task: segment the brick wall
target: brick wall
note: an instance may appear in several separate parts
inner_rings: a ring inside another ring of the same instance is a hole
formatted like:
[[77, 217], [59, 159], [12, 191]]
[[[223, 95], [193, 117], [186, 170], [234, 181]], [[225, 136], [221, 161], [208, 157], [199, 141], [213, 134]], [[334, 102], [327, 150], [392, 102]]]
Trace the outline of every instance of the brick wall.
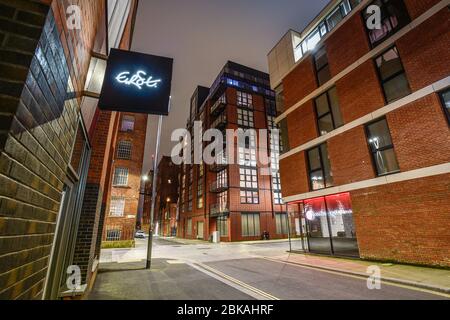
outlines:
[[[0, 264], [2, 268], [0, 272], [0, 298], [9, 299], [36, 299], [41, 297], [61, 199], [61, 195], [78, 127], [79, 109], [77, 95], [78, 81], [83, 81], [87, 70], [87, 63], [74, 64], [68, 49], [68, 40], [63, 33], [60, 12], [57, 1], [53, 2], [52, 11], [47, 5], [34, 1], [15, 1], [0, 1], [1, 45], [1, 67], [2, 78], [1, 93], [2, 105], [6, 105], [10, 116], [2, 117], [0, 132], [5, 147], [0, 157], [1, 178], [0, 202]], [[79, 58], [89, 53], [89, 35], [81, 32], [82, 38], [71, 38], [71, 45], [77, 45]]]
[[360, 253], [363, 258], [450, 267], [450, 221], [449, 217], [450, 203], [449, 191], [450, 187], [450, 174], [439, 176], [413, 180], [374, 188], [363, 189], [351, 192], [354, 220], [355, 222]]
[[450, 64], [444, 62], [449, 56], [448, 44], [450, 43], [450, 9], [444, 8], [434, 16], [426, 21], [403, 37], [396, 43], [405, 70], [407, 74], [409, 83], [412, 90], [416, 91], [450, 75]]
[[[318, 137], [318, 130], [316, 124], [315, 103], [312, 99], [295, 110], [287, 116], [287, 120], [289, 141], [289, 145], [291, 149], [302, 145], [309, 141], [314, 139]], [[305, 126], [304, 123], [308, 123], [310, 125]]]
[[416, 18], [425, 12], [429, 9], [436, 4], [440, 2], [440, 0], [404, 0], [405, 4], [407, 8], [409, 14], [412, 19]]

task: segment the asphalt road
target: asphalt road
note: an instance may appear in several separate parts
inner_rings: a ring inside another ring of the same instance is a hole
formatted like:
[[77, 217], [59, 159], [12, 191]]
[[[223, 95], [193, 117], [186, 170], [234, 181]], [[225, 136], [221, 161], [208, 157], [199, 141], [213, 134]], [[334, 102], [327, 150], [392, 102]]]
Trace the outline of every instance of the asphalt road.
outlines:
[[[367, 279], [278, 262], [265, 259], [284, 255], [288, 247], [287, 243], [248, 244], [244, 243], [215, 245], [207, 243], [193, 243], [183, 244], [156, 238], [154, 242], [154, 257], [157, 264], [152, 272], [132, 269], [140, 265], [137, 261], [130, 265], [129, 262], [143, 260], [146, 256], [146, 241], [138, 240], [136, 249], [102, 250], [101, 269], [92, 297], [96, 299], [123, 299], [195, 299], [204, 300], [213, 299], [247, 300], [251, 299], [310, 300], [419, 300], [446, 299], [443, 295], [433, 293], [415, 288], [383, 283], [380, 290], [371, 290], [367, 288]], [[132, 271], [114, 269], [125, 269], [129, 265]], [[128, 292], [124, 297], [123, 292]]]

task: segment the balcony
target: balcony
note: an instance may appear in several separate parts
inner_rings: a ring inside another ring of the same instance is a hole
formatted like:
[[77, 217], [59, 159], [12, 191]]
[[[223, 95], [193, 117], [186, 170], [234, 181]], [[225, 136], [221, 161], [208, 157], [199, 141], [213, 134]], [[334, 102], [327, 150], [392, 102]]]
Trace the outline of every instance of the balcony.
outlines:
[[226, 181], [214, 181], [210, 186], [210, 192], [215, 193], [220, 193], [227, 190], [228, 188], [228, 182]]
[[212, 123], [211, 128], [220, 129], [221, 129], [225, 128], [228, 122], [227, 120], [227, 116], [226, 112], [224, 112], [218, 116], [216, 120]]
[[225, 108], [227, 104], [225, 96], [221, 96], [211, 108], [211, 115], [214, 116], [218, 114]]
[[230, 214], [228, 213], [230, 212], [227, 204], [214, 204], [210, 206], [210, 216], [211, 218], [223, 216]]

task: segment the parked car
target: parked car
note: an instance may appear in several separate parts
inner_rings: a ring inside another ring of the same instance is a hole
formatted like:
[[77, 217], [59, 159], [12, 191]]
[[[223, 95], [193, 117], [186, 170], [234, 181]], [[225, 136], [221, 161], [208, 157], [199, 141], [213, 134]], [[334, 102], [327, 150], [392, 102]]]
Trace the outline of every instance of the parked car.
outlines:
[[137, 231], [135, 234], [135, 238], [140, 239], [145, 239], [146, 237], [145, 233], [143, 232], [145, 231]]

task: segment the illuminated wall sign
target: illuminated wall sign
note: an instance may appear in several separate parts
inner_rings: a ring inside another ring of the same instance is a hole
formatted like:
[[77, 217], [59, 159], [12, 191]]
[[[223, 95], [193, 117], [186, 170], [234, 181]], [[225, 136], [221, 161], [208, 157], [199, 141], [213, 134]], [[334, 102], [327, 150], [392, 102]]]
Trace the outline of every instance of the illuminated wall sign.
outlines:
[[102, 90], [99, 102], [99, 108], [103, 110], [140, 113], [160, 115], [168, 115], [169, 111], [169, 102], [171, 90], [173, 59], [134, 52], [112, 49], [109, 56]]

